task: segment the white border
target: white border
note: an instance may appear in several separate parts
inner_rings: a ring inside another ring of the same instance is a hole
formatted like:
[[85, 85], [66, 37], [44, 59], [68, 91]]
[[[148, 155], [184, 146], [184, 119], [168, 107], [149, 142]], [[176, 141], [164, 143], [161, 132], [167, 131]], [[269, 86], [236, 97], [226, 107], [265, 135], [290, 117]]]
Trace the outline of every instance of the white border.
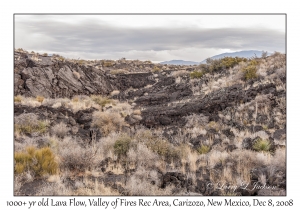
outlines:
[[[294, 199], [294, 206], [290, 209], [299, 209], [300, 205], [297, 199], [299, 186], [298, 175], [300, 173], [297, 154], [299, 154], [299, 139], [296, 131], [299, 129], [299, 117], [298, 86], [300, 76], [298, 52], [299, 50], [299, 23], [300, 17], [296, 1], [284, 1], [265, 0], [239, 1], [241, 0], [215, 1], [191, 1], [187, 0], [178, 2], [172, 1], [160, 1], [156, 0], [148, 1], [118, 1], [112, 0], [103, 2], [99, 1], [59, 1], [55, 0], [47, 1], [23, 1], [17, 0], [2, 2], [1, 7], [1, 40], [1, 80], [0, 84], [1, 98], [1, 119], [0, 123], [1, 133], [1, 143], [0, 164], [1, 168], [0, 195], [0, 209], [13, 209], [15, 208], [6, 206], [6, 200], [20, 200], [24, 201], [33, 200], [41, 200], [41, 197], [13, 197], [13, 190], [12, 186], [13, 174], [12, 156], [13, 152], [12, 142], [13, 138], [13, 50], [13, 13], [32, 13], [36, 12], [43, 13], [92, 13], [115, 13], [119, 12], [124, 13], [161, 13], [165, 12], [174, 13], [274, 13], [287, 13], [287, 91], [287, 140], [288, 150], [287, 197], [272, 197], [273, 201]], [[157, 197], [160, 200], [167, 200], [172, 201], [175, 197]], [[248, 197], [234, 198], [239, 199], [252, 201], [253, 198]], [[117, 197], [105, 197], [104, 200], [115, 200]], [[128, 200], [138, 200], [138, 197], [127, 197]], [[214, 200], [224, 200], [224, 197], [213, 197]], [[143, 197], [143, 199], [153, 200], [155, 197]], [[185, 199], [195, 200], [199, 198], [185, 197]], [[71, 209], [71, 207], [62, 207], [57, 209]], [[270, 198], [259, 198], [262, 200], [267, 200]], [[62, 197], [63, 201], [69, 197]], [[200, 200], [207, 200], [206, 196]], [[54, 197], [58, 201], [60, 197]], [[82, 196], [77, 199], [85, 199]], [[19, 207], [15, 209], [26, 209]], [[102, 207], [96, 207], [93, 209], [98, 209]], [[137, 209], [142, 207], [133, 207]], [[263, 207], [267, 209], [272, 207]]]

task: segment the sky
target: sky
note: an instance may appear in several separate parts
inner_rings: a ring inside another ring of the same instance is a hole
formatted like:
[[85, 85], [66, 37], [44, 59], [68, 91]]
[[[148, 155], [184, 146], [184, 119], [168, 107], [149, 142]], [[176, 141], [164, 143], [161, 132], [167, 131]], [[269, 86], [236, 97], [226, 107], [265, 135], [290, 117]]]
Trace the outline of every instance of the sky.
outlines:
[[14, 19], [15, 23], [15, 48], [22, 48], [28, 51], [33, 51], [41, 53], [58, 54], [68, 58], [79, 59], [111, 59], [116, 60], [122, 58], [144, 60], [150, 60], [154, 62], [173, 60], [201, 61], [209, 57], [226, 52], [233, 52], [245, 50], [262, 50], [270, 52], [278, 51], [285, 53], [285, 15], [15, 15]]

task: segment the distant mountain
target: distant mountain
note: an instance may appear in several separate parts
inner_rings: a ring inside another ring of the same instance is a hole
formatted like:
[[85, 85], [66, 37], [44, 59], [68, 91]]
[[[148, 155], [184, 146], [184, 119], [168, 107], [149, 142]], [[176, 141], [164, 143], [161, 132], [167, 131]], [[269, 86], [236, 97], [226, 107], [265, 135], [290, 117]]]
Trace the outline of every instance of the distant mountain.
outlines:
[[198, 65], [200, 63], [198, 62], [191, 61], [177, 60], [171, 60], [169, 61], [165, 61], [160, 63], [160, 64], [164, 64], [179, 65], [196, 65], [194, 64]]
[[[225, 57], [241, 57], [250, 58], [255, 56], [256, 55], [257, 57], [261, 57], [261, 56], [263, 52], [263, 51], [254, 50], [251, 50], [247, 51], [243, 51], [228, 53], [223, 53], [209, 58], [214, 59], [219, 59]], [[201, 60], [200, 64], [205, 63], [206, 63], [206, 59], [202, 61]], [[269, 56], [272, 53], [268, 53]]]
[[[210, 57], [212, 59], [219, 59], [225, 57], [240, 57], [249, 58], [257, 56], [257, 57], [261, 57], [263, 51], [253, 50], [249, 50], [247, 51], [243, 51], [228, 53], [224, 53]], [[164, 64], [181, 65], [196, 65], [204, 63], [206, 63], [206, 59], [200, 62], [191, 61], [177, 60], [173, 60], [161, 62], [160, 64]], [[268, 53], [268, 55], [271, 55], [271, 53]]]

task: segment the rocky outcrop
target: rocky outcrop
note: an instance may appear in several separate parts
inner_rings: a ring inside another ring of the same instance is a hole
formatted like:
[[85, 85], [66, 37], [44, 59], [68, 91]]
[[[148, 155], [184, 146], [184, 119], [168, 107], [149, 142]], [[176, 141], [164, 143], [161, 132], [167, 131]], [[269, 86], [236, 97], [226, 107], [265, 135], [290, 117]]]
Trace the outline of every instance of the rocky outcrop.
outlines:
[[[202, 96], [193, 96], [189, 102], [182, 103], [178, 103], [173, 106], [152, 106], [142, 111], [143, 120], [142, 121], [143, 124], [148, 127], [153, 127], [161, 125], [168, 125], [177, 124], [183, 126], [185, 122], [182, 117], [194, 113], [202, 113], [208, 116], [212, 119], [218, 118], [217, 113], [229, 107], [235, 106], [239, 103], [244, 102], [248, 102], [252, 100], [259, 94], [270, 94], [268, 93], [276, 94], [276, 88], [274, 84], [269, 84], [265, 85], [261, 85], [257, 87], [252, 87], [247, 90], [243, 90], [242, 85], [235, 85], [231, 87], [223, 89], [219, 91], [210, 93], [203, 98]], [[152, 100], [156, 101], [158, 96], [161, 103], [169, 101], [169, 95], [165, 94], [156, 96], [152, 99], [148, 97], [142, 97], [137, 100], [137, 103], [150, 105], [152, 102]]]

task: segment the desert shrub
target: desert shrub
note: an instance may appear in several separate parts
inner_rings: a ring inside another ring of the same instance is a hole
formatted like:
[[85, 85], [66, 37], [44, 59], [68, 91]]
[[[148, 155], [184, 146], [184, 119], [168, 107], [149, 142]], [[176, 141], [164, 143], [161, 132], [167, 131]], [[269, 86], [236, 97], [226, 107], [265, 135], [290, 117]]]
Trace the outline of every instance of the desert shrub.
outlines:
[[113, 65], [113, 63], [109, 61], [103, 61], [102, 64], [104, 67], [112, 67]]
[[41, 103], [44, 101], [44, 97], [42, 96], [38, 96], [37, 95], [36, 100]]
[[128, 152], [127, 155], [128, 159], [137, 163], [142, 164], [149, 165], [147, 166], [154, 164], [158, 156], [152, 151], [144, 144], [143, 143], [139, 143], [135, 146], [137, 147], [131, 147]]
[[210, 151], [210, 147], [206, 145], [203, 145], [199, 147], [198, 146], [197, 150], [199, 154], [206, 154]]
[[179, 146], [175, 146], [169, 142], [165, 139], [155, 135], [151, 132], [151, 130], [142, 129], [138, 129], [136, 133], [134, 138], [139, 142], [143, 144], [149, 149], [156, 154], [159, 155], [164, 158], [167, 162], [176, 161], [180, 160], [182, 157], [183, 153], [182, 152], [182, 148], [184, 147]]
[[241, 62], [246, 62], [247, 60], [246, 58], [234, 57], [235, 58], [231, 57], [225, 57], [221, 59], [221, 65], [226, 68], [226, 69], [231, 68]]
[[121, 114], [115, 113], [102, 112], [98, 111], [100, 112], [95, 112], [93, 115], [92, 125], [99, 128], [104, 136], [106, 136], [110, 133], [114, 131], [121, 131], [122, 127], [127, 125], [124, 121], [124, 119], [119, 115]]
[[78, 196], [93, 196], [97, 195], [112, 196], [120, 195], [120, 194], [117, 190], [105, 185], [103, 182], [101, 182], [99, 183], [97, 179], [93, 180], [88, 179], [84, 179], [81, 181], [76, 181], [75, 186], [76, 184], [76, 190], [72, 192], [71, 196], [72, 195]]
[[157, 73], [161, 71], [161, 69], [159, 67], [155, 66], [152, 70], [153, 73]]
[[271, 142], [268, 140], [263, 139], [259, 138], [253, 145], [253, 149], [257, 151], [268, 152], [270, 151], [271, 147]]
[[32, 133], [36, 132], [40, 133], [44, 133], [47, 131], [49, 124], [49, 122], [48, 121], [44, 121], [38, 120], [38, 116], [33, 113], [25, 113], [15, 117], [15, 131], [21, 133]]
[[57, 124], [51, 128], [51, 132], [57, 136], [61, 138], [63, 138], [69, 131], [70, 130], [65, 123], [61, 122], [58, 124]]
[[167, 162], [176, 161], [176, 160], [180, 160], [181, 158], [179, 149], [174, 146], [170, 143], [164, 139], [161, 139], [157, 138], [159, 139], [155, 139], [152, 141], [147, 141], [146, 144], [152, 151], [161, 156], [164, 157]]
[[75, 95], [72, 99], [72, 101], [76, 103], [79, 102], [79, 98], [76, 96]]
[[125, 189], [128, 193], [128, 195], [135, 196], [157, 196], [161, 195], [165, 196], [168, 195], [172, 195], [172, 191], [174, 187], [170, 185], [163, 189], [162, 190], [159, 186], [151, 184], [149, 180], [147, 180], [142, 177], [137, 176], [132, 174], [126, 183], [126, 184], [124, 187]]
[[18, 174], [22, 173], [26, 170], [32, 170], [37, 176], [41, 176], [47, 174], [56, 174], [58, 171], [58, 164], [55, 159], [55, 156], [52, 151], [49, 147], [45, 147], [40, 149], [36, 149], [35, 147], [28, 147], [27, 146], [26, 151], [20, 152], [15, 152], [14, 156], [15, 166], [15, 172]]
[[192, 79], [197, 79], [201, 78], [204, 74], [203, 72], [198, 71], [194, 71], [190, 73], [191, 80]]
[[107, 98], [108, 97], [103, 97], [99, 95], [92, 95], [91, 98], [95, 103], [103, 107], [107, 104], [114, 102], [112, 100]]
[[206, 63], [208, 64], [203, 64], [198, 67], [206, 72], [212, 72], [221, 70], [226, 69], [232, 68], [233, 67], [241, 62], [246, 62], [247, 60], [246, 58], [234, 57], [223, 57], [225, 58], [215, 59], [210, 59], [210, 58], [206, 60]]
[[126, 156], [127, 153], [130, 147], [130, 146], [132, 139], [128, 136], [120, 136], [116, 141], [114, 145], [114, 153], [119, 156], [117, 157]]
[[62, 62], [66, 61], [65, 60], [65, 58], [61, 56], [57, 57], [58, 60]]
[[22, 97], [19, 95], [18, 95], [14, 97], [14, 102], [19, 103], [22, 101]]
[[243, 69], [242, 67], [242, 71], [244, 74], [244, 79], [247, 80], [254, 79], [258, 77], [257, 72], [257, 64], [258, 64], [256, 60], [251, 60]]
[[197, 114], [193, 114], [185, 117], [186, 121], [186, 127], [191, 128], [195, 126], [195, 125], [198, 126], [203, 126], [207, 124], [209, 120], [209, 117], [202, 114], [198, 115]]
[[78, 60], [77, 63], [79, 65], [83, 65], [85, 61], [81, 59], [82, 60]]
[[69, 137], [65, 137], [63, 140], [58, 142], [59, 143], [58, 147], [58, 151], [57, 151], [60, 156], [61, 160], [62, 160], [60, 166], [69, 170], [76, 170], [81, 171], [90, 170], [95, 167], [95, 164], [100, 161], [99, 146], [93, 144], [91, 145], [85, 145], [83, 148], [78, 142], [77, 144], [76, 140]]

